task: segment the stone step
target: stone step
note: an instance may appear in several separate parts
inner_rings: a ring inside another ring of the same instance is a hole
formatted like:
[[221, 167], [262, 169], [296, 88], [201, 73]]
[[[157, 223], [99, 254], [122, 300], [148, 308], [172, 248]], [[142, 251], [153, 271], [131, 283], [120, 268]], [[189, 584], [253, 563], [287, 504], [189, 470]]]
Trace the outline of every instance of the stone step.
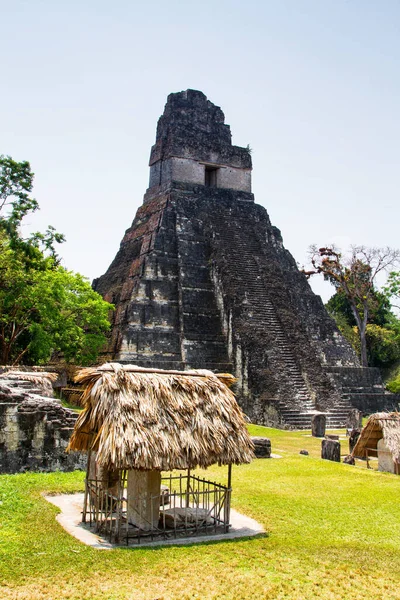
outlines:
[[[312, 414], [302, 412], [298, 412], [296, 415], [284, 413], [281, 413], [283, 419], [286, 424], [291, 426], [295, 426], [299, 428], [310, 428], [311, 424]], [[345, 427], [348, 414], [349, 411], [342, 414], [335, 414], [330, 412], [326, 415], [327, 423], [327, 427], [336, 428]]]
[[269, 299], [267, 290], [264, 283], [264, 277], [260, 269], [259, 260], [264, 258], [258, 241], [251, 236], [246, 236], [246, 242], [242, 241], [244, 236], [238, 236], [235, 228], [217, 214], [215, 221], [220, 227], [220, 238], [229, 241], [233, 257], [237, 256], [238, 261], [232, 260], [230, 270], [230, 274], [239, 287], [244, 279], [247, 285], [243, 295], [249, 304], [249, 308], [243, 307], [247, 319], [257, 324], [257, 328], [274, 344], [274, 355], [270, 356], [270, 365], [280, 373], [284, 370], [282, 376], [295, 393], [294, 401], [305, 409], [314, 408], [299, 365], [284, 332], [274, 306]]
[[310, 419], [313, 414], [315, 414], [315, 408], [311, 408], [300, 406], [297, 410], [287, 411], [279, 411], [280, 414], [284, 417], [290, 419], [292, 418], [295, 419], [301, 415], [310, 415]]

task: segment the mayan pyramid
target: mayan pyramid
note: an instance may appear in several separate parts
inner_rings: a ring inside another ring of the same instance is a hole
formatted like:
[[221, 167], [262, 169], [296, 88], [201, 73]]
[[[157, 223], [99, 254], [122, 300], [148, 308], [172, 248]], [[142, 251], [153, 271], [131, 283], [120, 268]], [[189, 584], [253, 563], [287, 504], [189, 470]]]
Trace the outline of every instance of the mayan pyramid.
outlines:
[[284, 248], [280, 231], [272, 226], [266, 209], [255, 203], [251, 188], [252, 161], [249, 149], [232, 145], [230, 127], [224, 123], [224, 113], [197, 90], [169, 94], [164, 112], [158, 122], [155, 146], [151, 148], [149, 188], [131, 226], [126, 232], [118, 252], [106, 273], [93, 283], [94, 288], [116, 307], [107, 358], [147, 367], [181, 370], [195, 368], [234, 373], [238, 379], [235, 391], [244, 410], [253, 422], [308, 427], [314, 411], [327, 412], [329, 426], [342, 426], [352, 405], [361, 408], [383, 402], [382, 387], [377, 369], [361, 369], [357, 356], [327, 313], [319, 296], [314, 294], [290, 253]]

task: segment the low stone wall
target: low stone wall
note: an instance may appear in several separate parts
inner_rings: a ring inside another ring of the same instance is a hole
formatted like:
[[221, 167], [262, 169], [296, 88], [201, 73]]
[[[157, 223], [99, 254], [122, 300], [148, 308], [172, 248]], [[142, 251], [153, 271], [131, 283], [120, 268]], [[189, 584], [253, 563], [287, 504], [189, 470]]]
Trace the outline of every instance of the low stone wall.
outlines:
[[1, 379], [0, 384], [0, 473], [15, 473], [27, 471], [69, 471], [77, 469], [84, 469], [86, 464], [86, 456], [76, 453], [67, 454], [65, 450], [73, 430], [77, 415], [74, 411], [63, 407], [60, 402], [52, 398], [47, 398], [39, 395], [37, 390], [32, 382]]
[[387, 392], [380, 394], [364, 394], [352, 395], [351, 398], [352, 405], [361, 411], [365, 416], [377, 412], [390, 412], [399, 410], [400, 400], [400, 395]]
[[385, 390], [382, 380], [380, 372], [378, 368], [345, 367], [326, 367], [326, 370], [340, 387], [345, 395], [349, 398], [351, 405], [366, 414], [371, 414], [375, 412], [390, 411], [398, 410], [400, 402], [400, 394], [394, 394]]

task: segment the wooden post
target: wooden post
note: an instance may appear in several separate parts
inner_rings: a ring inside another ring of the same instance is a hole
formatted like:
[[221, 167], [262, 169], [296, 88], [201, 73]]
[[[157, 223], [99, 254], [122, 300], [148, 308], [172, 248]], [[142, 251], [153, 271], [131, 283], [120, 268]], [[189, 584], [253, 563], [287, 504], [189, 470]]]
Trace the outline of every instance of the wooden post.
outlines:
[[228, 481], [227, 485], [228, 489], [231, 489], [232, 471], [232, 464], [229, 464], [228, 467]]
[[186, 496], [186, 507], [187, 509], [190, 505], [190, 475], [191, 473], [190, 466], [187, 471], [187, 477]]
[[231, 495], [232, 473], [232, 464], [228, 464], [228, 477], [226, 497], [225, 503], [226, 501], [225, 522], [225, 532], [229, 532], [230, 520], [230, 515]]
[[122, 508], [124, 484], [124, 471], [120, 470], [119, 473], [118, 485], [117, 494], [117, 511], [115, 527], [115, 542], [119, 543], [121, 530], [122, 512]]
[[86, 523], [87, 506], [88, 496], [88, 488], [89, 482], [88, 484], [89, 476], [91, 459], [92, 449], [91, 447], [92, 443], [92, 436], [91, 438], [89, 448], [87, 456], [87, 463], [86, 476], [85, 483], [84, 500], [83, 504], [82, 521], [84, 523]]

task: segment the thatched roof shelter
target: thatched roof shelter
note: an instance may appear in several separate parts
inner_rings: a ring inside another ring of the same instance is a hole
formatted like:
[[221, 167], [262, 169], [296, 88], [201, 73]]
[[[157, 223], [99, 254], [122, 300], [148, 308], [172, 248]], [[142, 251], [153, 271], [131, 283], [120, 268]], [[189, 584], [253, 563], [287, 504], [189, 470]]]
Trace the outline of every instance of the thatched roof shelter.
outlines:
[[223, 465], [247, 463], [253, 459], [253, 445], [247, 430], [244, 416], [227, 384], [232, 383], [233, 377], [225, 374], [220, 377], [209, 371], [201, 370], [182, 372], [140, 368], [135, 366], [112, 363], [96, 368], [87, 368], [80, 371], [75, 380], [85, 387], [83, 402], [84, 409], [78, 418], [68, 449], [78, 451], [95, 450], [98, 464], [108, 468], [133, 470], [160, 470], [187, 469], [199, 466], [204, 468], [216, 463]]
[[361, 432], [361, 434], [353, 450], [352, 455], [356, 457], [364, 458], [368, 453], [373, 454], [378, 448], [378, 441], [383, 438], [386, 445], [392, 455], [394, 462], [400, 463], [400, 412], [394, 412], [390, 413], [384, 412], [372, 414]]
[[56, 381], [58, 376], [57, 373], [38, 371], [21, 371], [10, 369], [0, 374], [0, 378], [21, 381], [30, 381], [39, 388], [42, 395], [48, 397], [53, 397], [53, 389], [52, 382]]

